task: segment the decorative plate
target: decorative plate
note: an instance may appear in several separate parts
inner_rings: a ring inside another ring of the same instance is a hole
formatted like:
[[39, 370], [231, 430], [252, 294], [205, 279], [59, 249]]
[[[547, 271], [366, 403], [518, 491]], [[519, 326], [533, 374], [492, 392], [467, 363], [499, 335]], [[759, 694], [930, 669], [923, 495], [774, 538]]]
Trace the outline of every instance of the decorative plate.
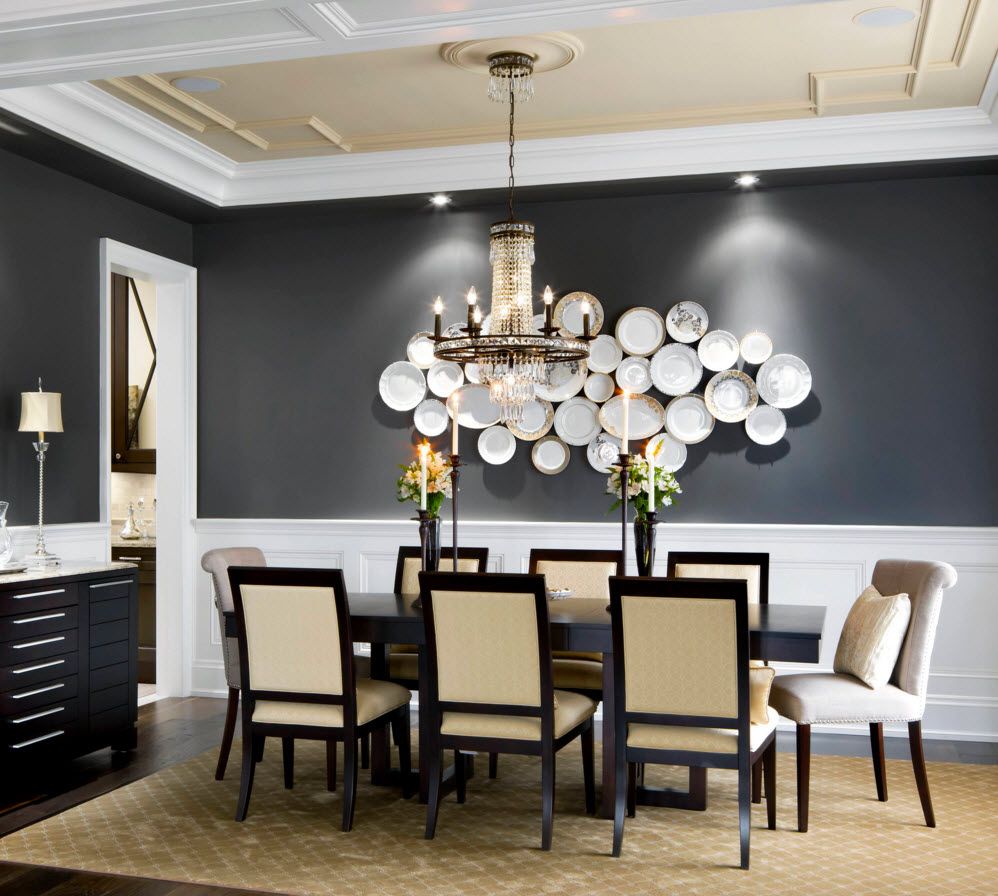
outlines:
[[500, 408], [491, 401], [490, 392], [488, 386], [477, 384], [465, 384], [454, 391], [448, 401], [448, 408], [452, 417], [455, 400], [458, 408], [458, 422], [461, 427], [473, 429], [484, 429], [497, 423], [500, 417]]
[[428, 369], [435, 361], [434, 352], [435, 344], [432, 339], [432, 332], [422, 331], [414, 335], [410, 340], [407, 346], [407, 356], [409, 361], [421, 369]]
[[416, 408], [414, 414], [414, 422], [416, 430], [425, 436], [432, 437], [442, 434], [449, 426], [450, 416], [444, 403], [434, 397], [423, 401]]
[[665, 411], [665, 422], [667, 430], [675, 439], [686, 444], [696, 444], [706, 439], [714, 429], [715, 420], [709, 411], [703, 398], [698, 395], [688, 394], [671, 399]]
[[464, 375], [467, 382], [480, 385], [481, 381], [479, 370], [479, 365], [475, 363], [466, 363], [464, 366]]
[[760, 331], [752, 331], [742, 338], [740, 345], [740, 352], [746, 362], [752, 364], [762, 364], [771, 356], [773, 348], [772, 340], [768, 335]]
[[548, 384], [535, 386], [535, 396], [553, 402], [561, 402], [573, 397], [582, 390], [588, 373], [586, 363], [582, 361], [549, 365], [548, 370]]
[[748, 375], [738, 370], [725, 370], [714, 375], [707, 384], [704, 397], [708, 410], [719, 421], [731, 423], [744, 421], [758, 403], [758, 391], [754, 382]]
[[569, 445], [586, 445], [600, 433], [599, 407], [587, 398], [577, 397], [566, 401], [557, 408], [554, 415], [554, 426], [556, 434]]
[[532, 461], [536, 469], [547, 475], [554, 475], [563, 471], [567, 466], [571, 457], [569, 446], [555, 436], [546, 436], [534, 444], [531, 454]]
[[478, 439], [478, 446], [479, 454], [486, 463], [497, 465], [505, 464], [515, 455], [516, 441], [514, 435], [504, 426], [495, 425], [489, 427], [481, 432]]
[[703, 374], [703, 366], [696, 352], [688, 346], [681, 343], [669, 343], [657, 352], [653, 357], [650, 364], [650, 375], [654, 386], [666, 395], [675, 396], [686, 394], [698, 386]]
[[489, 335], [491, 330], [492, 315], [490, 311], [483, 317], [480, 327], [481, 335]]
[[637, 307], [624, 312], [617, 323], [615, 334], [619, 343], [628, 354], [636, 356], [647, 356], [652, 354], [663, 344], [665, 337], [665, 324], [660, 314], [649, 307]]
[[442, 398], [447, 398], [453, 391], [464, 383], [465, 375], [461, 367], [458, 363], [450, 361], [437, 361], [429, 369], [426, 374], [426, 381], [430, 391], [435, 395]]
[[615, 390], [614, 380], [608, 374], [602, 373], [590, 373], [584, 385], [584, 392], [585, 396], [599, 405], [611, 398]]
[[676, 472], [685, 464], [687, 457], [687, 448], [685, 444], [667, 433], [660, 433], [650, 439], [646, 447], [646, 455], [650, 452], [654, 453], [656, 458], [656, 465], [667, 472]]
[[785, 434], [787, 426], [785, 416], [781, 410], [772, 406], [763, 404], [754, 408], [745, 420], [745, 426], [746, 432], [752, 441], [761, 445], [772, 445], [780, 441]]
[[588, 368], [594, 372], [608, 374], [613, 373], [623, 358], [623, 350], [615, 337], [607, 334], [602, 334], [590, 343], [590, 351], [588, 361]]
[[382, 373], [379, 382], [379, 391], [383, 401], [391, 408], [398, 411], [412, 410], [424, 399], [426, 391], [426, 381], [423, 372], [413, 363], [406, 361], [399, 361], [389, 365]]
[[507, 423], [507, 428], [518, 438], [525, 441], [535, 441], [548, 434], [553, 424], [554, 414], [553, 405], [549, 401], [535, 398], [524, 405], [519, 423]]
[[466, 335], [464, 331], [465, 323], [452, 323], [442, 330], [442, 336], [446, 338], [455, 338], [462, 337]]
[[561, 329], [564, 335], [580, 336], [584, 333], [583, 324], [582, 306], [583, 302], [589, 302], [591, 308], [590, 321], [590, 334], [595, 335], [599, 333], [604, 322], [604, 312], [601, 304], [597, 298], [588, 292], [575, 291], [567, 294], [557, 301], [553, 310], [553, 325]]
[[810, 392], [812, 381], [811, 372], [803, 360], [791, 354], [777, 354], [768, 359], [759, 370], [756, 378], [760, 395], [768, 404], [781, 409], [791, 408], [801, 403]]
[[603, 474], [609, 474], [611, 465], [619, 462], [620, 447], [621, 443], [620, 439], [606, 432], [602, 432], [589, 443], [587, 450], [587, 460], [594, 470]]
[[709, 319], [706, 311], [703, 306], [694, 301], [682, 301], [671, 307], [666, 317], [666, 327], [669, 335], [678, 342], [685, 343], [693, 343], [702, 337], [707, 330]]
[[[630, 397], [628, 437], [631, 441], [649, 438], [661, 430], [665, 422], [665, 412], [661, 404], [651, 396], [639, 394]], [[617, 395], [604, 404], [600, 411], [600, 422], [604, 430], [618, 438], [622, 438], [623, 410], [623, 396]]]
[[644, 393], [651, 387], [652, 383], [649, 367], [649, 361], [643, 357], [627, 357], [621, 362], [616, 371], [616, 381], [621, 388], [632, 393]]
[[728, 331], [722, 330], [713, 330], [702, 337], [697, 349], [697, 354], [704, 367], [712, 371], [721, 371], [729, 369], [737, 362], [739, 355], [739, 342], [736, 336]]

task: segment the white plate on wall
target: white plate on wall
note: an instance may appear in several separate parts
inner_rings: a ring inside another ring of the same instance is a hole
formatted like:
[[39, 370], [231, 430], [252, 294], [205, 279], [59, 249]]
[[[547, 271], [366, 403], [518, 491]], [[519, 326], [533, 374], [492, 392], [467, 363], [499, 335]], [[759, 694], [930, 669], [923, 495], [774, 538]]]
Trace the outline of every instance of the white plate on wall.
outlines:
[[486, 463], [497, 465], [505, 464], [514, 456], [516, 447], [516, 440], [514, 435], [504, 426], [495, 425], [489, 427], [481, 432], [478, 439], [478, 446], [479, 454]]
[[600, 332], [604, 321], [604, 312], [601, 304], [595, 296], [586, 292], [576, 291], [567, 294], [557, 301], [553, 310], [553, 326], [560, 328], [565, 335], [581, 336], [584, 332], [583, 323], [582, 304], [588, 301], [590, 305], [590, 335], [594, 336]]
[[562, 402], [577, 395], [582, 390], [588, 374], [586, 362], [580, 361], [550, 365], [548, 375], [549, 380], [547, 384], [535, 386], [535, 396], [552, 402]]
[[639, 356], [647, 356], [652, 354], [663, 345], [665, 337], [665, 324], [660, 314], [650, 307], [638, 307], [626, 311], [620, 318], [616, 327], [615, 335], [622, 348], [630, 355]]
[[667, 433], [660, 433], [650, 439], [646, 448], [646, 456], [649, 450], [656, 453], [656, 466], [669, 472], [676, 472], [685, 464], [688, 452], [685, 444]]
[[615, 391], [615, 385], [613, 380], [608, 374], [602, 373], [590, 373], [584, 385], [584, 393], [590, 400], [600, 404], [608, 400], [612, 397]]
[[687, 345], [680, 343], [670, 343], [654, 354], [650, 364], [650, 375], [654, 386], [666, 395], [675, 396], [686, 394], [698, 386], [703, 374], [703, 366], [696, 352]]
[[762, 364], [772, 355], [773, 345], [771, 338], [766, 334], [760, 331], [752, 331], [744, 336], [740, 343], [740, 353], [746, 362], [752, 364]]
[[791, 408], [803, 402], [811, 390], [812, 380], [811, 372], [805, 362], [798, 357], [790, 354], [777, 354], [768, 359], [759, 369], [756, 380], [760, 395], [766, 403], [781, 409]]
[[587, 459], [592, 468], [601, 474], [609, 474], [611, 465], [619, 463], [620, 447], [621, 443], [620, 439], [605, 432], [601, 432], [587, 445]]
[[421, 331], [414, 335], [410, 340], [407, 346], [407, 356], [409, 361], [421, 369], [428, 369], [435, 361], [434, 352], [435, 344], [432, 339], [432, 333], [425, 331]]
[[424, 374], [414, 363], [406, 361], [398, 361], [389, 365], [382, 373], [379, 382], [379, 390], [382, 400], [391, 408], [398, 411], [412, 410], [424, 399], [426, 391], [426, 383]]
[[479, 370], [479, 365], [475, 363], [466, 363], [464, 366], [464, 375], [467, 383], [480, 384], [481, 382]]
[[[661, 430], [665, 421], [665, 412], [661, 404], [651, 396], [639, 394], [630, 397], [628, 438], [631, 442], [651, 437]], [[622, 438], [623, 414], [623, 396], [617, 395], [604, 404], [599, 415], [601, 425], [608, 433], [618, 438]]]
[[703, 336], [697, 348], [697, 354], [704, 367], [715, 372], [726, 370], [734, 366], [738, 359], [740, 348], [738, 339], [734, 334], [724, 330], [714, 330]]
[[570, 450], [567, 444], [554, 436], [546, 436], [534, 444], [531, 454], [532, 461], [536, 469], [547, 475], [555, 475], [563, 471], [567, 466], [570, 460]]
[[602, 334], [590, 343], [590, 351], [588, 361], [588, 368], [592, 371], [605, 374], [612, 374], [623, 358], [623, 350], [615, 337], [607, 334]]
[[705, 308], [699, 303], [692, 301], [682, 301], [672, 306], [666, 316], [666, 327], [669, 335], [678, 342], [685, 343], [694, 343], [706, 333], [709, 321]]
[[709, 411], [703, 398], [698, 395], [690, 394], [673, 398], [665, 410], [665, 423], [667, 431], [676, 439], [688, 445], [701, 442], [707, 438], [714, 428], [715, 420]]
[[519, 423], [508, 423], [507, 428], [518, 438], [525, 441], [535, 441], [546, 435], [553, 425], [554, 413], [553, 405], [549, 401], [535, 398], [524, 405]]
[[417, 431], [426, 436], [433, 437], [440, 435], [448, 428], [450, 421], [450, 416], [444, 403], [434, 397], [423, 401], [416, 408], [414, 414], [414, 424]]
[[652, 381], [649, 369], [649, 362], [647, 358], [641, 357], [627, 357], [621, 362], [616, 371], [616, 381], [623, 390], [633, 393], [644, 393], [651, 387]]
[[454, 391], [448, 401], [448, 411], [453, 416], [454, 401], [458, 402], [458, 422], [461, 427], [472, 429], [484, 429], [498, 423], [500, 416], [500, 408], [491, 401], [490, 392], [488, 386], [477, 384], [465, 384]]
[[435, 395], [441, 398], [447, 398], [456, 389], [464, 383], [464, 372], [458, 363], [450, 361], [436, 361], [428, 370], [426, 374], [426, 381], [430, 391]]
[[710, 413], [718, 420], [728, 423], [744, 421], [758, 403], [758, 392], [754, 381], [746, 374], [737, 370], [725, 370], [714, 375], [709, 381], [705, 390], [704, 400]]
[[786, 418], [782, 411], [777, 408], [762, 404], [753, 409], [745, 420], [746, 433], [753, 442], [762, 445], [772, 445], [780, 441], [785, 434], [787, 427]]
[[557, 408], [554, 415], [554, 426], [556, 434], [567, 444], [578, 446], [586, 445], [600, 433], [599, 410], [596, 404], [586, 398], [576, 397], [566, 401]]

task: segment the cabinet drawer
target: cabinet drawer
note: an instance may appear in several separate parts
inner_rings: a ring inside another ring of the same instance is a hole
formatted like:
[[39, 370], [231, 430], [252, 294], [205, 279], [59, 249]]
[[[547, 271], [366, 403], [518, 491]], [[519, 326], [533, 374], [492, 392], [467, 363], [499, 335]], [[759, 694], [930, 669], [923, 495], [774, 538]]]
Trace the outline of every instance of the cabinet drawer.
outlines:
[[75, 697], [78, 691], [78, 679], [75, 674], [64, 678], [0, 694], [0, 715], [5, 717], [21, 715], [33, 709]]
[[78, 639], [78, 630], [71, 630], [22, 638], [0, 644], [0, 666], [19, 665], [27, 662], [70, 652], [77, 649]]
[[78, 670], [78, 653], [73, 653], [0, 668], [0, 692], [22, 688], [75, 674]]
[[4, 747], [5, 754], [12, 760], [33, 761], [54, 754], [63, 752], [71, 748], [80, 726], [79, 722], [70, 722], [63, 725], [52, 725], [29, 737], [10, 740]]
[[111, 580], [86, 583], [91, 603], [116, 598], [129, 596], [133, 582], [132, 578], [116, 578]]
[[120, 662], [112, 665], [108, 665], [98, 669], [92, 669], [89, 675], [91, 692], [102, 690], [116, 685], [127, 684], [129, 677], [129, 662]]
[[122, 597], [93, 603], [90, 610], [90, 620], [91, 626], [122, 619], [127, 619], [130, 611], [130, 602], [128, 597]]
[[126, 683], [97, 691], [93, 691], [90, 696], [90, 713], [94, 714], [121, 706], [128, 706], [130, 689]]
[[19, 614], [29, 614], [40, 610], [71, 605], [77, 602], [77, 587], [75, 582], [63, 585], [54, 585], [16, 588], [0, 592], [0, 616]]
[[127, 640], [90, 648], [90, 669], [93, 670], [114, 664], [127, 663], [129, 659], [129, 644]]
[[90, 642], [91, 648], [129, 639], [129, 619], [119, 619], [119, 620], [92, 625], [90, 632]]
[[0, 642], [11, 640], [23, 640], [39, 635], [76, 628], [78, 623], [78, 607], [74, 605], [42, 610], [0, 618]]
[[3, 737], [5, 743], [14, 743], [27, 740], [77, 720], [79, 708], [77, 697], [21, 713], [8, 717], [3, 724]]
[[128, 706], [120, 706], [102, 712], [90, 714], [90, 726], [92, 736], [112, 734], [131, 725]]

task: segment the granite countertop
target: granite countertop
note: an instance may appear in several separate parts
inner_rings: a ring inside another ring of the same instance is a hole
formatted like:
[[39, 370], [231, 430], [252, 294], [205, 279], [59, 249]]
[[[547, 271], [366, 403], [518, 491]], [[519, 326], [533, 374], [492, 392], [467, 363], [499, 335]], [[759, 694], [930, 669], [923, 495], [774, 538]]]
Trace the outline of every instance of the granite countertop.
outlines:
[[117, 548], [127, 548], [131, 547], [136, 548], [156, 548], [156, 537], [149, 538], [129, 539], [122, 538], [117, 534], [112, 532], [111, 541], [111, 546]]
[[[103, 563], [94, 561], [65, 561], [58, 566], [42, 568], [31, 568], [19, 573], [4, 575], [0, 575], [0, 585], [21, 583], [64, 576], [73, 576], [91, 573], [112, 572], [117, 570], [130, 571], [136, 568], [136, 564], [124, 562]], [[21, 562], [30, 563], [30, 558], [26, 558]]]

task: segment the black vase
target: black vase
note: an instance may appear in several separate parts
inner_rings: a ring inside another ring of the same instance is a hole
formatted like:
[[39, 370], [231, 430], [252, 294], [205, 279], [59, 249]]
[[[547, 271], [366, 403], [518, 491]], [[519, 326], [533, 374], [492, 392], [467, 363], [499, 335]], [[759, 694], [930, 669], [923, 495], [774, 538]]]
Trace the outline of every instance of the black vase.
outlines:
[[655, 513], [649, 513], [642, 519], [634, 519], [634, 540], [638, 576], [649, 576], [653, 574], [656, 548], [656, 527], [657, 521]]
[[419, 534], [421, 550], [421, 570], [427, 572], [433, 572], [438, 570], [441, 556], [441, 519], [437, 517], [430, 517], [427, 511], [419, 511]]

